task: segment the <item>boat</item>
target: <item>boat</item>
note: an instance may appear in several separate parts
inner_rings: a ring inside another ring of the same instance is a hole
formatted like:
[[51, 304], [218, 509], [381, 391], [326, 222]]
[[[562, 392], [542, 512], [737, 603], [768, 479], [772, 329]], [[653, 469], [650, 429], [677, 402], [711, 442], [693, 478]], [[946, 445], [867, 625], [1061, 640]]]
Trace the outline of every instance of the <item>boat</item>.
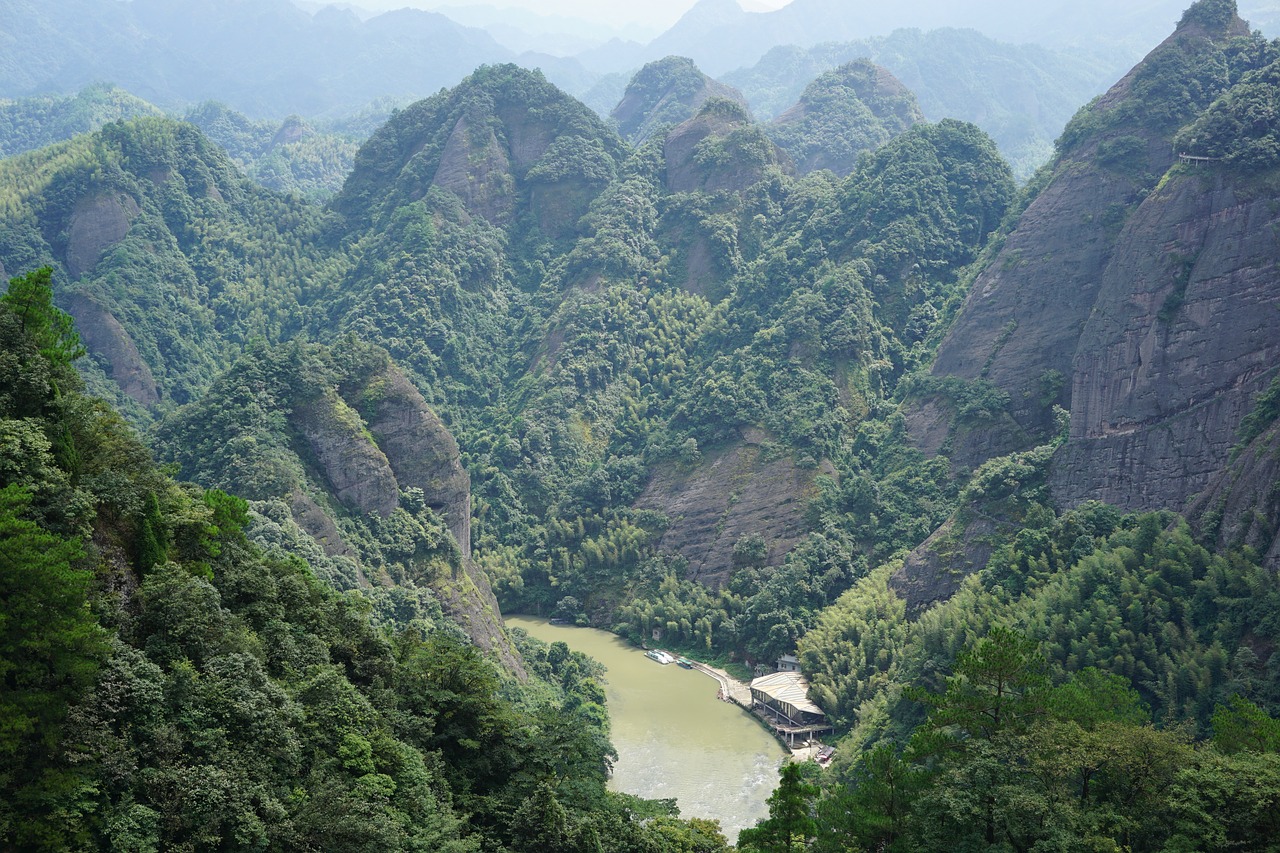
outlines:
[[664, 651], [656, 649], [652, 649], [645, 652], [645, 656], [661, 664], [666, 665], [675, 661], [675, 657]]
[[677, 665], [683, 668], [688, 669], [693, 669], [693, 662], [683, 656], [676, 659]]

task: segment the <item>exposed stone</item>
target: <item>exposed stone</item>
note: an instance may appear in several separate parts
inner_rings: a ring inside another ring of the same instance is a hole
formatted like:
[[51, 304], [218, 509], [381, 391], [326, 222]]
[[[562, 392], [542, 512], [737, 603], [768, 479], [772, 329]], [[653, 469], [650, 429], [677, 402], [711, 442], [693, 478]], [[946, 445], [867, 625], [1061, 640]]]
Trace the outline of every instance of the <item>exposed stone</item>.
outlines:
[[461, 118], [455, 126], [442, 152], [440, 162], [432, 183], [459, 196], [469, 212], [499, 226], [507, 224], [511, 219], [515, 205], [515, 184], [510, 161], [492, 128], [484, 127], [473, 130], [466, 118]]
[[1256, 551], [1265, 566], [1274, 572], [1280, 572], [1280, 486], [1280, 424], [1276, 424], [1252, 441], [1226, 469], [1212, 479], [1208, 487], [1189, 506], [1186, 513], [1198, 535], [1211, 542], [1218, 550], [1249, 546]]
[[461, 464], [458, 445], [437, 415], [429, 408], [419, 392], [397, 368], [391, 366], [377, 374], [366, 384], [362, 404], [370, 432], [388, 461], [401, 488], [422, 488], [426, 504], [444, 517], [465, 558], [471, 556], [470, 530], [471, 516], [469, 475]]
[[939, 602], [949, 599], [959, 588], [965, 577], [984, 567], [994, 550], [992, 543], [1002, 525], [993, 519], [980, 516], [962, 520], [951, 518], [906, 556], [902, 566], [891, 575], [890, 586], [904, 600], [908, 615], [914, 617]]
[[113, 314], [87, 295], [79, 293], [71, 295], [67, 302], [67, 310], [75, 320], [77, 329], [85, 348], [106, 363], [108, 375], [125, 394], [141, 405], [149, 407], [159, 402], [160, 396], [153, 374], [141, 356], [135, 342]]
[[765, 449], [763, 432], [754, 429], [743, 441], [714, 452], [708, 452], [702, 464], [687, 473], [674, 464], [660, 466], [635, 504], [637, 508], [658, 510], [670, 518], [670, 526], [656, 545], [662, 551], [680, 554], [688, 560], [688, 577], [715, 588], [726, 582], [733, 568], [732, 551], [739, 539], [753, 533], [763, 537], [768, 546], [767, 566], [780, 566], [785, 555], [805, 535], [804, 511], [813, 491], [815, 477], [830, 468], [801, 469], [788, 455], [773, 456]]
[[388, 517], [398, 505], [400, 489], [393, 471], [385, 455], [368, 436], [358, 414], [332, 391], [323, 394], [294, 408], [293, 421], [305, 439], [311, 456], [335, 497], [350, 509], [360, 514], [375, 513], [382, 517]]
[[118, 194], [110, 196], [94, 196], [81, 199], [74, 208], [68, 228], [68, 242], [66, 256], [67, 269], [73, 278], [77, 278], [92, 269], [108, 249], [125, 237], [132, 221], [140, 211], [136, 201], [128, 195]]

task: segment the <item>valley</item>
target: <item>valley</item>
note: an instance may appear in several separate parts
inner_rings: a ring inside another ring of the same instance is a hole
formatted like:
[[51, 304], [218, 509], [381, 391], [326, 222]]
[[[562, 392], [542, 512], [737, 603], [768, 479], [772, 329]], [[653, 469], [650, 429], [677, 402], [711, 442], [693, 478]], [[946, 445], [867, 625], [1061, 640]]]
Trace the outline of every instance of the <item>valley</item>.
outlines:
[[[0, 757], [0, 847], [19, 849], [598, 851], [1265, 850], [1280, 831], [1280, 323], [1280, 45], [1249, 24], [1233, 0], [1123, 10], [1139, 26], [1077, 51], [1065, 24], [1049, 46], [1003, 44], [974, 29], [901, 30], [887, 10], [879, 26], [802, 38], [806, 0], [763, 14], [705, 1], [652, 45], [686, 44], [693, 57], [643, 54], [567, 85], [564, 61], [536, 71], [479, 29], [410, 10], [365, 19], [334, 8], [311, 13], [274, 0], [259, 7], [262, 39], [361, 39], [382, 64], [365, 76], [296, 59], [313, 101], [299, 107], [267, 52], [231, 69], [202, 47], [203, 91], [169, 69], [175, 43], [120, 72], [126, 53], [102, 54], [113, 83], [0, 104], [0, 485]], [[708, 702], [645, 686], [641, 643], [750, 670], [795, 654], [839, 745], [831, 766], [788, 762], [763, 728], [710, 692]], [[70, 1], [40, 13], [16, 3], [34, 48], [92, 13], [104, 40], [176, 26], [161, 3]], [[382, 41], [397, 22], [424, 45], [445, 31], [468, 68]], [[35, 92], [75, 50], [0, 72]], [[191, 14], [219, 33], [250, 7], [190, 0]], [[737, 70], [719, 58], [726, 32], [761, 42]], [[1160, 24], [1143, 56], [1126, 43]], [[763, 19], [796, 41], [766, 43]]]

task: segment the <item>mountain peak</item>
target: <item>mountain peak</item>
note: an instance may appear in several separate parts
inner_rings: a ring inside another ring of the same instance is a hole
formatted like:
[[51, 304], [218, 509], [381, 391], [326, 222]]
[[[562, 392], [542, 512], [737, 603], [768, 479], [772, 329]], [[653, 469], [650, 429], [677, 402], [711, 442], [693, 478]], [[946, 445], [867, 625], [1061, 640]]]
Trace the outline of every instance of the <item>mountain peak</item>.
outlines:
[[1236, 0], [1198, 0], [1185, 11], [1178, 25], [1178, 30], [1197, 25], [1204, 28], [1211, 34], [1229, 35], [1237, 28], [1235, 25], [1239, 19]]
[[720, 98], [735, 102], [745, 107], [745, 99], [738, 91], [703, 74], [691, 59], [680, 56], [669, 56], [644, 66], [631, 80], [622, 99], [611, 114], [621, 134], [635, 145], [643, 142], [662, 126], [678, 124], [692, 117], [711, 99]]

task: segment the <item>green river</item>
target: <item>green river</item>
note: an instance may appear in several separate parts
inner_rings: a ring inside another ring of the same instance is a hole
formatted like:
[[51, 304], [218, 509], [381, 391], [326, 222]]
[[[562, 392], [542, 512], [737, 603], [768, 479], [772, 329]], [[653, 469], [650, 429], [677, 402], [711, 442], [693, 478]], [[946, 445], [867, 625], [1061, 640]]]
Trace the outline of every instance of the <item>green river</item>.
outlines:
[[551, 625], [545, 620], [509, 615], [506, 625], [521, 628], [545, 642], [563, 641], [572, 649], [589, 655], [608, 667], [606, 691], [612, 727], [611, 738], [618, 753], [610, 788], [648, 798], [676, 798], [683, 817], [716, 818], [732, 844], [741, 829], [768, 815], [766, 800], [776, 785], [778, 768], [787, 751], [739, 706], [717, 699], [718, 684], [711, 676], [674, 665], [661, 665], [613, 634], [596, 629]]

